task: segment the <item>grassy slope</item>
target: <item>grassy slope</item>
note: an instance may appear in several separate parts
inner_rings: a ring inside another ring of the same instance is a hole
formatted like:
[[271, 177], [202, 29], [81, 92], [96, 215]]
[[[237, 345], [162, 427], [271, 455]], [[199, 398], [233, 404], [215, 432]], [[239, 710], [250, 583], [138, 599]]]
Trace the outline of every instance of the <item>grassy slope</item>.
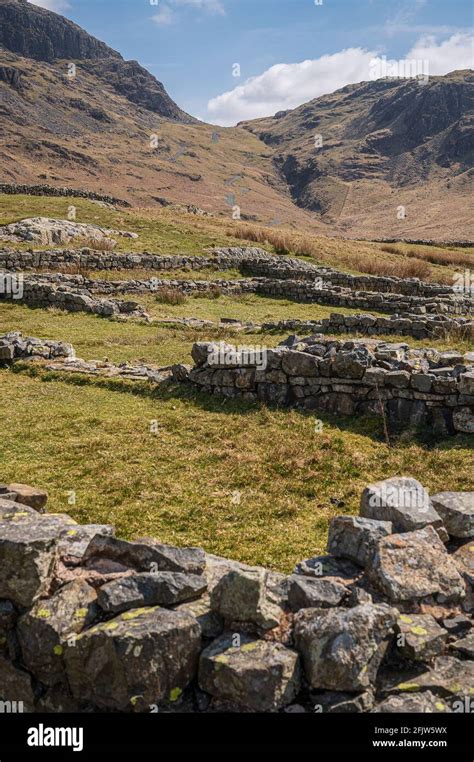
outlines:
[[[20, 305], [0, 303], [0, 334], [13, 330], [21, 331], [25, 335], [67, 341], [73, 344], [79, 357], [86, 359], [108, 359], [113, 362], [143, 360], [153, 364], [164, 365], [177, 362], [190, 362], [190, 351], [193, 341], [223, 339], [240, 344], [255, 344], [273, 346], [287, 336], [289, 332], [267, 334], [258, 332], [249, 334], [236, 332], [226, 329], [212, 329], [198, 330], [181, 326], [174, 327], [133, 322], [116, 322], [83, 313], [65, 313], [55, 310], [32, 309]], [[246, 320], [282, 319], [290, 316], [296, 318], [321, 317], [329, 314], [329, 309], [312, 305], [313, 309], [291, 309], [305, 306], [276, 300], [269, 300], [251, 295], [239, 301], [230, 297], [221, 297], [217, 299], [190, 299], [183, 305], [178, 306], [154, 304], [153, 310], [155, 317], [169, 317], [192, 316], [215, 320], [221, 315]], [[472, 348], [465, 342], [448, 342], [439, 340], [429, 344], [440, 349], [455, 348], [464, 352]], [[406, 341], [413, 347], [425, 346], [427, 342], [411, 340], [406, 337], [385, 337], [390, 341]]]
[[[300, 233], [294, 229], [283, 226], [264, 228], [234, 221], [225, 216], [203, 217], [184, 213], [170, 208], [133, 210], [121, 209], [114, 211], [83, 199], [38, 197], [21, 195], [12, 196], [0, 194], [0, 226], [26, 217], [45, 216], [56, 218], [66, 218], [71, 204], [76, 208], [76, 220], [138, 233], [139, 239], [117, 238], [116, 252], [140, 252], [144, 250], [155, 253], [172, 254], [203, 255], [205, 248], [213, 246], [262, 246], [272, 253], [276, 247], [269, 241], [280, 237], [291, 243], [291, 253], [297, 252], [302, 259], [315, 263], [334, 266], [344, 271], [355, 273], [364, 273], [364, 264], [377, 262], [395, 266], [405, 262], [409, 250], [411, 260], [416, 253], [423, 262], [436, 251], [439, 247], [413, 246], [398, 245], [388, 252], [383, 244], [349, 241]], [[465, 269], [465, 261], [474, 260], [474, 250], [449, 247], [443, 251], [460, 257], [462, 264], [449, 266], [429, 262], [427, 279], [441, 282], [452, 283], [453, 272]], [[266, 243], [258, 244], [241, 239], [246, 230], [269, 236]], [[22, 249], [30, 248], [28, 244], [7, 244]]]
[[[203, 545], [206, 550], [288, 571], [299, 559], [324, 550], [328, 518], [339, 513], [356, 513], [361, 489], [369, 481], [401, 473], [418, 477], [431, 490], [471, 488], [470, 453], [467, 437], [447, 440], [431, 450], [410, 441], [388, 450], [378, 423], [356, 420], [332, 421], [325, 416], [323, 433], [315, 433], [314, 417], [291, 411], [279, 411], [210, 399], [204, 395], [179, 390], [171, 394], [137, 396], [124, 392], [112, 392], [93, 384], [79, 387], [59, 381], [45, 382], [5, 370], [0, 372], [0, 405], [12, 411], [1, 437], [0, 454], [3, 481], [26, 481], [46, 487], [50, 494], [50, 510], [69, 512], [77, 521], [114, 522], [120, 534], [128, 538], [150, 534], [170, 543]], [[68, 505], [68, 492], [76, 491], [76, 505]], [[158, 434], [150, 434], [150, 422], [158, 420]], [[234, 493], [240, 492], [239, 504]]]

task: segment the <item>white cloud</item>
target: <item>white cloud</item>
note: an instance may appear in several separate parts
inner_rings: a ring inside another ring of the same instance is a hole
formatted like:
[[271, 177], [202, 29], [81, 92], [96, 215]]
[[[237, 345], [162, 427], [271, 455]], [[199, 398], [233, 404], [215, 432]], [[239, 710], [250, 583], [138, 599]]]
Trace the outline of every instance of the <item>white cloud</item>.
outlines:
[[168, 5], [163, 5], [158, 11], [157, 13], [152, 16], [152, 20], [159, 25], [169, 25], [175, 21], [175, 15], [172, 9]]
[[369, 79], [370, 61], [378, 54], [374, 51], [369, 51], [359, 48], [349, 48], [338, 53], [323, 56], [317, 59], [291, 64], [276, 64], [260, 75], [248, 79], [241, 85], [208, 101], [208, 111], [210, 119], [222, 125], [229, 125], [241, 120], [273, 115], [276, 111], [290, 109], [319, 96], [330, 93], [347, 84]]
[[[208, 119], [223, 126], [232, 125], [241, 120], [273, 115], [277, 111], [293, 108], [322, 95], [330, 93], [346, 85], [372, 79], [370, 63], [380, 52], [356, 48], [350, 48], [340, 52], [315, 59], [292, 64], [276, 64], [260, 75], [250, 78], [235, 88], [209, 100], [208, 105]], [[458, 33], [438, 43], [434, 35], [423, 35], [406, 55], [406, 59], [428, 60], [428, 75], [445, 74], [456, 69], [472, 68], [473, 64], [472, 51], [472, 34]]]
[[63, 11], [69, 9], [71, 6], [68, 0], [29, 0], [31, 3], [49, 10], [57, 12]]
[[177, 10], [180, 8], [189, 8], [211, 14], [225, 15], [225, 10], [221, 0], [167, 0], [161, 4], [161, 1], [157, 4], [159, 8], [158, 12], [152, 16], [152, 20], [159, 25], [168, 25], [178, 20], [178, 15]]
[[431, 75], [439, 75], [446, 74], [457, 69], [465, 69], [474, 67], [473, 47], [474, 39], [473, 34], [465, 33], [458, 33], [445, 40], [438, 43], [433, 35], [426, 35], [420, 38], [415, 44], [406, 57], [409, 59], [428, 60], [428, 73]]

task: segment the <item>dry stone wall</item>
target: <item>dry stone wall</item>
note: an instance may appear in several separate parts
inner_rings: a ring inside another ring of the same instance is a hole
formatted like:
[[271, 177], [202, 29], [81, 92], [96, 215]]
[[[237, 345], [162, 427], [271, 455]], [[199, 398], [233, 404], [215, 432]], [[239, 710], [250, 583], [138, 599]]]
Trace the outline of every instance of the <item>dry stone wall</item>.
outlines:
[[443, 492], [430, 496], [414, 478], [397, 477], [366, 486], [362, 495], [359, 516], [336, 516], [329, 525], [328, 554], [302, 560], [289, 575], [211, 555], [199, 548], [178, 548], [148, 537], [128, 542], [117, 538], [113, 525], [77, 524], [68, 514], [46, 513], [47, 493], [24, 484], [0, 484], [0, 700], [3, 711], [50, 712], [222, 712], [472, 712], [474, 675], [474, 579], [472, 545], [474, 538], [474, 492]]
[[81, 198], [99, 201], [110, 204], [127, 207], [132, 206], [127, 202], [111, 196], [84, 190], [73, 189], [62, 187], [56, 187], [45, 184], [28, 185], [24, 184], [0, 183], [0, 193], [4, 194], [13, 195], [22, 194], [22, 195], [45, 196], [64, 197]]
[[440, 434], [474, 433], [474, 366], [471, 353], [466, 360], [459, 352], [437, 352], [433, 350], [412, 350], [405, 344], [389, 344], [373, 340], [345, 341], [332, 339], [317, 334], [304, 339], [292, 336], [275, 349], [260, 347], [235, 347], [224, 343], [198, 342], [193, 347], [194, 368], [179, 365], [176, 373], [204, 391], [229, 398], [237, 398], [324, 412], [345, 416], [364, 415], [384, 416], [390, 428], [424, 428]]

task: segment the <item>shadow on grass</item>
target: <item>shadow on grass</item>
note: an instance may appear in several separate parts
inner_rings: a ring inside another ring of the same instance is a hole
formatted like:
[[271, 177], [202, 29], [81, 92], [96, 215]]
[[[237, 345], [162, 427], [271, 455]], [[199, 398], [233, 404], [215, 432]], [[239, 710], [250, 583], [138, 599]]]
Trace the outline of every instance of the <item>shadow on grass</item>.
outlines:
[[[61, 382], [80, 387], [89, 386], [118, 393], [130, 394], [138, 397], [165, 402], [176, 400], [191, 403], [197, 408], [210, 413], [251, 416], [258, 412], [266, 409], [274, 411], [291, 411], [305, 419], [315, 419], [316, 414], [323, 424], [333, 428], [369, 438], [376, 442], [386, 443], [382, 419], [365, 415], [359, 416], [343, 417], [319, 411], [307, 411], [296, 408], [222, 397], [206, 393], [186, 383], [178, 383], [169, 378], [159, 384], [146, 381], [140, 382], [117, 378], [103, 378], [58, 371], [48, 371], [39, 366], [18, 362], [9, 369], [14, 373], [22, 373], [46, 383]], [[414, 445], [429, 449], [435, 449], [447, 451], [461, 449], [471, 449], [473, 445], [472, 436], [459, 434], [444, 437], [434, 434], [431, 428], [418, 427], [390, 433], [390, 446], [405, 449]]]

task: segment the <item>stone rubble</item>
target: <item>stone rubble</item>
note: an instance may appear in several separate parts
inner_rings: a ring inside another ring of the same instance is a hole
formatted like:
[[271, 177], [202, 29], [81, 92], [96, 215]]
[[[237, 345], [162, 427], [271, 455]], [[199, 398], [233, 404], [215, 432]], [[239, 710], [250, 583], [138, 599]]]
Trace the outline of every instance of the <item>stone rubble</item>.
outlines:
[[[457, 512], [461, 518], [474, 509], [474, 493], [445, 492], [430, 496], [419, 483], [405, 477], [394, 477], [366, 487], [360, 505], [365, 507], [368, 495], [390, 497], [391, 520], [387, 520], [387, 501], [373, 500], [371, 517], [336, 516], [329, 525], [328, 556], [311, 558], [298, 564], [293, 574], [286, 575], [207, 554], [202, 549], [167, 546], [149, 537], [130, 541], [118, 539], [110, 525], [78, 525], [69, 516], [45, 513], [47, 492], [19, 483], [1, 485], [1, 492], [24, 502], [0, 497], [0, 701], [23, 701], [27, 712], [155, 712], [313, 712], [316, 705], [324, 712], [472, 712], [474, 677], [474, 528], [462, 520], [462, 540], [458, 536]], [[426, 523], [420, 528], [419, 494], [428, 495]], [[431, 514], [440, 503], [448, 505], [446, 514]]]

